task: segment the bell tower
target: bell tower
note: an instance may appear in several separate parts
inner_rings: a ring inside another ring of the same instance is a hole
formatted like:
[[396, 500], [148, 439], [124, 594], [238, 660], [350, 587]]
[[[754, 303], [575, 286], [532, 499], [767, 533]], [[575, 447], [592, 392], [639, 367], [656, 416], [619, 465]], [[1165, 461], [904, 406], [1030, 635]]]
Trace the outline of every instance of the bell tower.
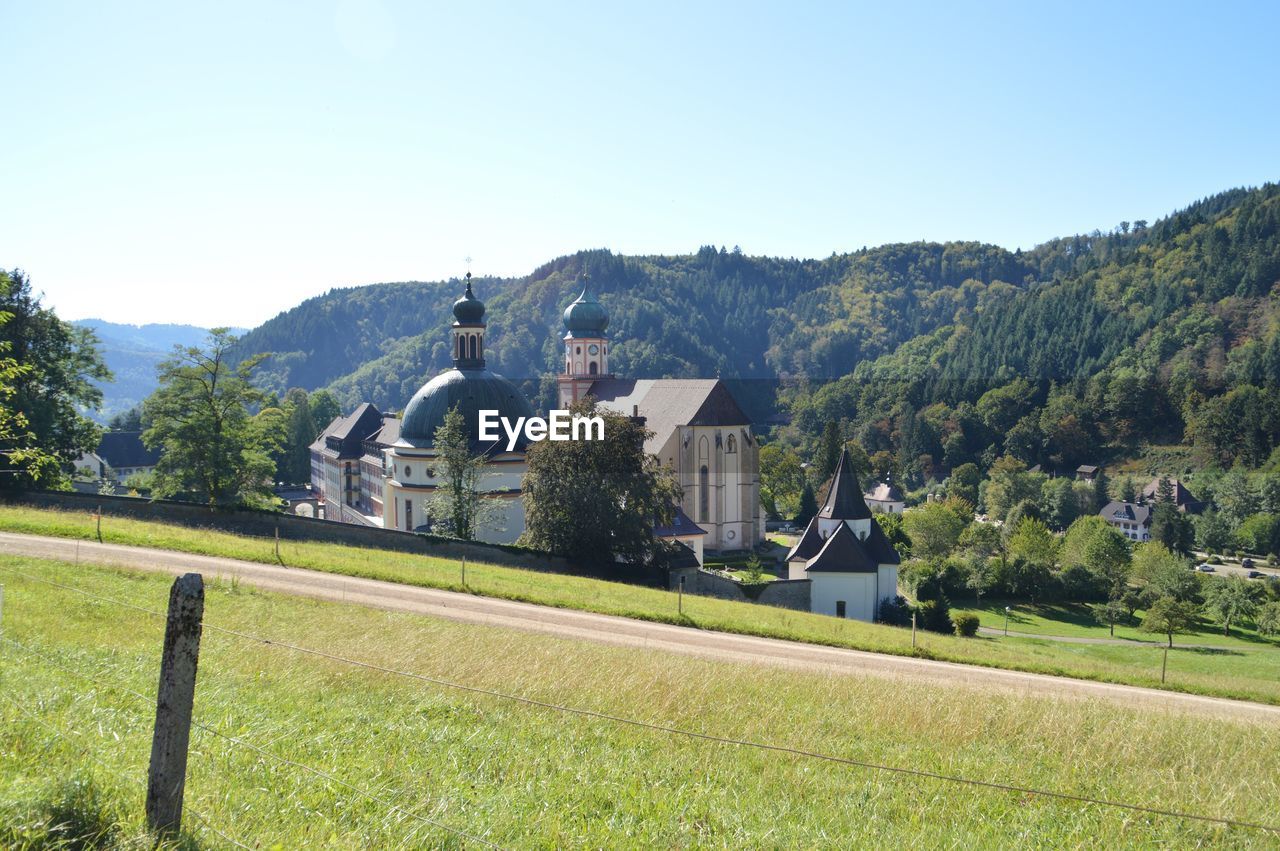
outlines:
[[563, 371], [558, 378], [560, 408], [566, 408], [587, 394], [592, 382], [598, 379], [613, 377], [608, 368], [609, 341], [605, 333], [609, 321], [607, 313], [591, 292], [588, 276], [584, 274], [581, 279], [582, 293], [564, 310], [563, 319], [566, 330], [564, 337]]
[[484, 336], [486, 327], [484, 316], [486, 309], [484, 303], [475, 297], [472, 288], [470, 271], [466, 275], [466, 289], [464, 295], [453, 304], [454, 321], [451, 328], [453, 361], [456, 368], [461, 370], [474, 369], [484, 369]]

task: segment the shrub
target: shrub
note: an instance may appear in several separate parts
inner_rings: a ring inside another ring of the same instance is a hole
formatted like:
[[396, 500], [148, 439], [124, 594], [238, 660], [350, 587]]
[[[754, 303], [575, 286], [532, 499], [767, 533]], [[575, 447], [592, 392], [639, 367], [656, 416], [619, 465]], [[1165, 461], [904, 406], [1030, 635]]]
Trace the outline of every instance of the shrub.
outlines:
[[909, 626], [911, 621], [911, 608], [902, 595], [882, 600], [877, 615], [878, 621], [887, 625], [900, 626]]
[[918, 626], [926, 630], [942, 633], [953, 633], [954, 627], [950, 615], [950, 606], [944, 595], [938, 599], [924, 601], [916, 605], [917, 621]]
[[955, 634], [959, 636], [968, 637], [972, 637], [977, 634], [980, 622], [977, 615], [970, 613], [962, 613], [956, 615], [952, 618]]

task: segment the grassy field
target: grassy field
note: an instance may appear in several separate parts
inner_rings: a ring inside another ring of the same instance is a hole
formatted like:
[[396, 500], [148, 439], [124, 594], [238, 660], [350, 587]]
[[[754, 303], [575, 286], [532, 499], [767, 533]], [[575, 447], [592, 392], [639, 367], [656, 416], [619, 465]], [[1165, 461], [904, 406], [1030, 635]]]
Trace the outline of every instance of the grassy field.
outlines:
[[[1070, 637], [1111, 639], [1108, 628], [1095, 620], [1088, 606], [1084, 604], [1052, 604], [1038, 605], [1000, 600], [984, 600], [981, 607], [953, 604], [953, 612], [968, 612], [978, 615], [982, 626], [1003, 630], [1006, 604], [1011, 605], [1008, 626], [1011, 632]], [[1175, 646], [1196, 644], [1245, 651], [1280, 648], [1280, 642], [1274, 637], [1260, 636], [1250, 623], [1232, 625], [1230, 637], [1224, 636], [1220, 626], [1208, 621], [1194, 631], [1175, 636]], [[1134, 625], [1116, 624], [1114, 639], [1140, 642], [1167, 642], [1166, 636], [1141, 632], [1136, 625], [1143, 613], [1139, 610]]]
[[[187, 790], [189, 847], [230, 847], [192, 812], [233, 839], [260, 848], [476, 847], [437, 825], [470, 833], [504, 847], [1060, 847], [1064, 846], [1275, 847], [1279, 835], [983, 788], [696, 740], [437, 686], [246, 641], [208, 627], [229, 628], [463, 684], [685, 729], [802, 748], [870, 762], [1246, 821], [1273, 822], [1280, 793], [1280, 726], [1217, 721], [1073, 700], [1058, 701], [868, 678], [826, 676], [704, 661], [280, 596], [222, 582], [208, 589], [195, 720], [243, 743], [197, 728], [193, 733]], [[170, 578], [0, 555], [5, 597], [0, 659], [0, 847], [35, 847], [60, 799], [72, 798], [79, 821], [113, 829], [124, 847], [145, 847], [140, 814], [162, 634], [160, 619], [15, 576], [7, 567], [145, 608], [164, 610]], [[67, 795], [64, 785], [73, 780], [97, 795]], [[326, 780], [280, 758], [319, 769], [335, 778]]]
[[[315, 543], [283, 542], [282, 555], [287, 565], [649, 620], [902, 655], [912, 655], [910, 630], [744, 603], [688, 596], [679, 615], [675, 593], [578, 577], [554, 575], [469, 562], [466, 587], [461, 584], [458, 562], [418, 555]], [[963, 638], [921, 632], [914, 655], [952, 661], [1160, 688], [1161, 651], [1151, 646], [1071, 645], [1038, 639], [993, 637]], [[1178, 648], [1169, 654], [1167, 689], [1280, 703], [1280, 648], [1259, 644], [1211, 649]], [[102, 523], [106, 542], [156, 547], [275, 564], [274, 541], [107, 516]], [[89, 540], [95, 539], [95, 521], [85, 513], [0, 506], [0, 529]]]

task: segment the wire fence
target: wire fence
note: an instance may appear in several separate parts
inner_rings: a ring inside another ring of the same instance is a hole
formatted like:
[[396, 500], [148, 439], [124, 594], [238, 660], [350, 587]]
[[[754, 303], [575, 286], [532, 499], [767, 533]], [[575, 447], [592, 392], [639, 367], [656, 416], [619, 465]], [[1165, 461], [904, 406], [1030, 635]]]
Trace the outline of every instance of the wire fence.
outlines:
[[[553, 703], [526, 696], [467, 684], [356, 659], [271, 638], [205, 623], [203, 629], [244, 641], [309, 656], [381, 674], [566, 715], [584, 717], [683, 738], [872, 771], [974, 788], [1108, 808], [1154, 816], [1270, 833], [1280, 835], [1280, 825], [1177, 810], [1048, 789], [999, 782], [855, 759], [792, 746], [727, 737], [575, 706]], [[195, 727], [222, 740], [343, 787], [371, 801], [466, 840], [490, 847], [499, 848], [487, 839], [408, 810], [387, 799], [315, 767], [284, 757], [198, 721], [191, 722]], [[165, 619], [165, 613], [35, 576], [1, 564], [0, 569], [28, 580], [69, 591], [91, 599]], [[120, 683], [109, 683], [69, 667], [43, 653], [1, 634], [0, 640], [44, 660], [48, 664], [101, 687], [115, 689], [148, 703], [153, 699]]]

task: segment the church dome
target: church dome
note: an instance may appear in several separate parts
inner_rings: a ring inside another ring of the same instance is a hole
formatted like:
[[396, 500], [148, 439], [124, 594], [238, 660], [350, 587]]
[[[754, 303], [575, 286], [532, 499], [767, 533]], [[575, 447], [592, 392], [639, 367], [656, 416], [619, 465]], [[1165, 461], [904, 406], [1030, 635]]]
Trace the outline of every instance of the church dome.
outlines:
[[609, 319], [603, 307], [590, 292], [589, 283], [585, 282], [580, 296], [566, 308], [563, 315], [564, 324], [570, 336], [581, 337], [601, 337], [608, 325]]
[[[461, 370], [451, 369], [435, 377], [418, 390], [406, 407], [401, 424], [400, 439], [419, 449], [433, 446], [436, 430], [443, 422], [448, 411], [456, 406], [463, 416], [472, 441], [473, 449], [490, 450], [495, 444], [481, 444], [477, 438], [479, 410], [495, 410], [514, 425], [518, 418], [534, 416], [533, 408], [518, 388], [511, 382], [501, 376], [482, 368]], [[515, 449], [523, 451], [528, 444], [522, 434]], [[501, 449], [505, 450], [507, 438], [499, 426]]]
[[469, 271], [466, 276], [466, 290], [463, 296], [456, 301], [453, 306], [453, 311], [457, 324], [468, 325], [481, 324], [486, 310], [484, 303], [475, 296], [472, 290], [471, 277]]

